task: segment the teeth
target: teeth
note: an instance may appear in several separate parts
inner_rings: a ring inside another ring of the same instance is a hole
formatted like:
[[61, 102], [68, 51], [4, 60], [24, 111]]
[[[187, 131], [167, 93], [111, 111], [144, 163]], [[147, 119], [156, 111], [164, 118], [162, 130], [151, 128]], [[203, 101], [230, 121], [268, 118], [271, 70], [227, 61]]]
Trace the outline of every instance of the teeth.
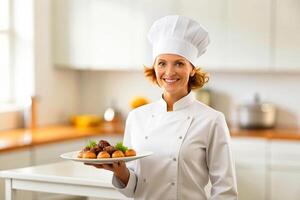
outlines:
[[166, 79], [164, 80], [168, 83], [172, 83], [176, 81], [176, 79]]

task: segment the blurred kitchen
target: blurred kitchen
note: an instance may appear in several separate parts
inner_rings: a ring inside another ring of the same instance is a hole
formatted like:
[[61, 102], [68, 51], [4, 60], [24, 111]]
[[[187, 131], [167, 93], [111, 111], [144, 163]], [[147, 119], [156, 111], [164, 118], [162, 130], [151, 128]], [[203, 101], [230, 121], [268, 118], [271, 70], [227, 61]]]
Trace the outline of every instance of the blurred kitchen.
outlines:
[[[0, 170], [24, 167], [62, 161], [58, 156], [62, 153], [81, 148], [86, 141], [92, 138], [106, 138], [116, 142], [121, 140], [126, 116], [130, 110], [142, 104], [154, 101], [160, 97], [162, 91], [143, 77], [143, 66], [151, 66], [151, 52], [146, 36], [152, 21], [168, 14], [180, 14], [196, 19], [209, 31], [211, 42], [207, 51], [198, 62], [200, 67], [210, 73], [210, 82], [202, 89], [195, 92], [198, 99], [224, 113], [232, 134], [232, 148], [236, 164], [240, 200], [299, 200], [300, 192], [300, 55], [300, 0], [254, 0], [250, 1], [228, 0], [57, 0], [0, 0], [0, 166]], [[78, 198], [71, 196], [36, 194], [25, 192], [23, 196], [17, 194], [17, 199], [72, 199]], [[4, 179], [0, 180], [0, 199], [4, 199]]]

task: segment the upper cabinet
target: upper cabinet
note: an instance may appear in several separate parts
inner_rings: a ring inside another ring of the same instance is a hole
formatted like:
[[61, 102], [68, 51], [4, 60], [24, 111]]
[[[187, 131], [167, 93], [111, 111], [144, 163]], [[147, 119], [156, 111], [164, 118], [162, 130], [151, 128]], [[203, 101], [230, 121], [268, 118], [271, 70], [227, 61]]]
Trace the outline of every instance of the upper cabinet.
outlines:
[[167, 14], [174, 14], [175, 5], [172, 0], [163, 1], [158, 4], [148, 0], [115, 0], [111, 1], [103, 0], [55, 0], [53, 3], [53, 9], [54, 21], [53, 25], [54, 55], [54, 65], [62, 67], [69, 67], [79, 69], [103, 69], [101, 70], [143, 69], [143, 65], [151, 65], [152, 59], [151, 54], [152, 54], [150, 45], [147, 40], [147, 33], [153, 21]]
[[267, 70], [269, 66], [270, 51], [271, 45], [270, 40], [270, 22], [271, 0], [254, 0], [250, 1], [228, 0], [179, 0], [179, 13], [192, 18], [196, 20], [204, 26], [208, 30], [210, 37], [210, 44], [207, 51], [199, 60], [199, 65], [211, 70], [218, 70], [222, 71], [231, 70], [245, 70], [249, 71], [258, 70]]
[[89, 41], [88, 33], [89, 35], [89, 18], [88, 14], [89, 4], [84, 0], [54, 0], [53, 3], [53, 23], [53, 57], [54, 63], [60, 66], [69, 67], [73, 67], [85, 69], [89, 62], [89, 55], [90, 51], [89, 44], [88, 39]]
[[285, 0], [283, 1], [275, 1], [275, 8], [276, 14], [274, 18], [274, 30], [275, 28], [274, 37], [274, 65], [276, 66], [276, 70], [281, 71], [300, 71], [300, 0]]
[[169, 14], [181, 14], [197, 20], [208, 30], [211, 41], [206, 53], [198, 60], [197, 65], [209, 71], [257, 71], [300, 70], [300, 22], [300, 5], [297, 0], [276, 1], [272, 0], [254, 0], [250, 1], [228, 0], [166, 0], [162, 1], [144, 0], [53, 0], [53, 51], [55, 65], [81, 69], [100, 69], [104, 70], [143, 69], [143, 65], [152, 65], [152, 56], [151, 47], [147, 39], [147, 33], [154, 20]]
[[270, 24], [271, 22], [271, 0], [253, 0], [249, 1], [231, 0], [227, 0], [227, 25], [228, 29], [227, 42], [227, 48], [226, 55], [225, 68], [241, 70], [252, 71], [267, 70], [270, 66], [271, 34]]

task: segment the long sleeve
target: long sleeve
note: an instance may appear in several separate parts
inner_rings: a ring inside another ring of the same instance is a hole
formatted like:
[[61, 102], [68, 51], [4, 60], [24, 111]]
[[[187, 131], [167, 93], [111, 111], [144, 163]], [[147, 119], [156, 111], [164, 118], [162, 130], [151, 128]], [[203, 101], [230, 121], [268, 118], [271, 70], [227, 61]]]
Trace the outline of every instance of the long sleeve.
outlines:
[[[137, 176], [134, 172], [135, 166], [135, 161], [131, 161], [133, 162], [126, 163], [130, 173], [128, 184], [125, 186], [117, 177], [113, 176], [112, 181], [113, 186], [120, 192], [126, 196], [129, 197], [133, 197], [135, 192], [136, 187], [138, 180]], [[131, 122], [130, 113], [126, 121], [124, 137], [124, 141], [123, 142], [125, 146], [132, 147], [131, 142], [131, 134], [130, 130]]]
[[209, 175], [212, 186], [210, 200], [238, 200], [237, 193], [237, 188], [235, 170], [234, 163], [231, 152], [230, 145], [230, 136], [228, 128], [223, 114], [220, 114], [216, 119], [211, 128], [208, 140], [207, 163], [209, 170]]

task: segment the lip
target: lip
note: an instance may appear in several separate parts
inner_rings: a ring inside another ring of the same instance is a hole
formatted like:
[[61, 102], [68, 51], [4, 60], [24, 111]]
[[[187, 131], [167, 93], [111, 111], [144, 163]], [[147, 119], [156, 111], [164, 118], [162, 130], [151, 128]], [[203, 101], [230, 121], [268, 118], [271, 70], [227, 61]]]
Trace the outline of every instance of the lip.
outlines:
[[176, 78], [171, 78], [173, 79], [167, 78], [163, 78], [164, 82], [168, 83], [166, 84], [171, 84], [176, 82], [180, 79]]

